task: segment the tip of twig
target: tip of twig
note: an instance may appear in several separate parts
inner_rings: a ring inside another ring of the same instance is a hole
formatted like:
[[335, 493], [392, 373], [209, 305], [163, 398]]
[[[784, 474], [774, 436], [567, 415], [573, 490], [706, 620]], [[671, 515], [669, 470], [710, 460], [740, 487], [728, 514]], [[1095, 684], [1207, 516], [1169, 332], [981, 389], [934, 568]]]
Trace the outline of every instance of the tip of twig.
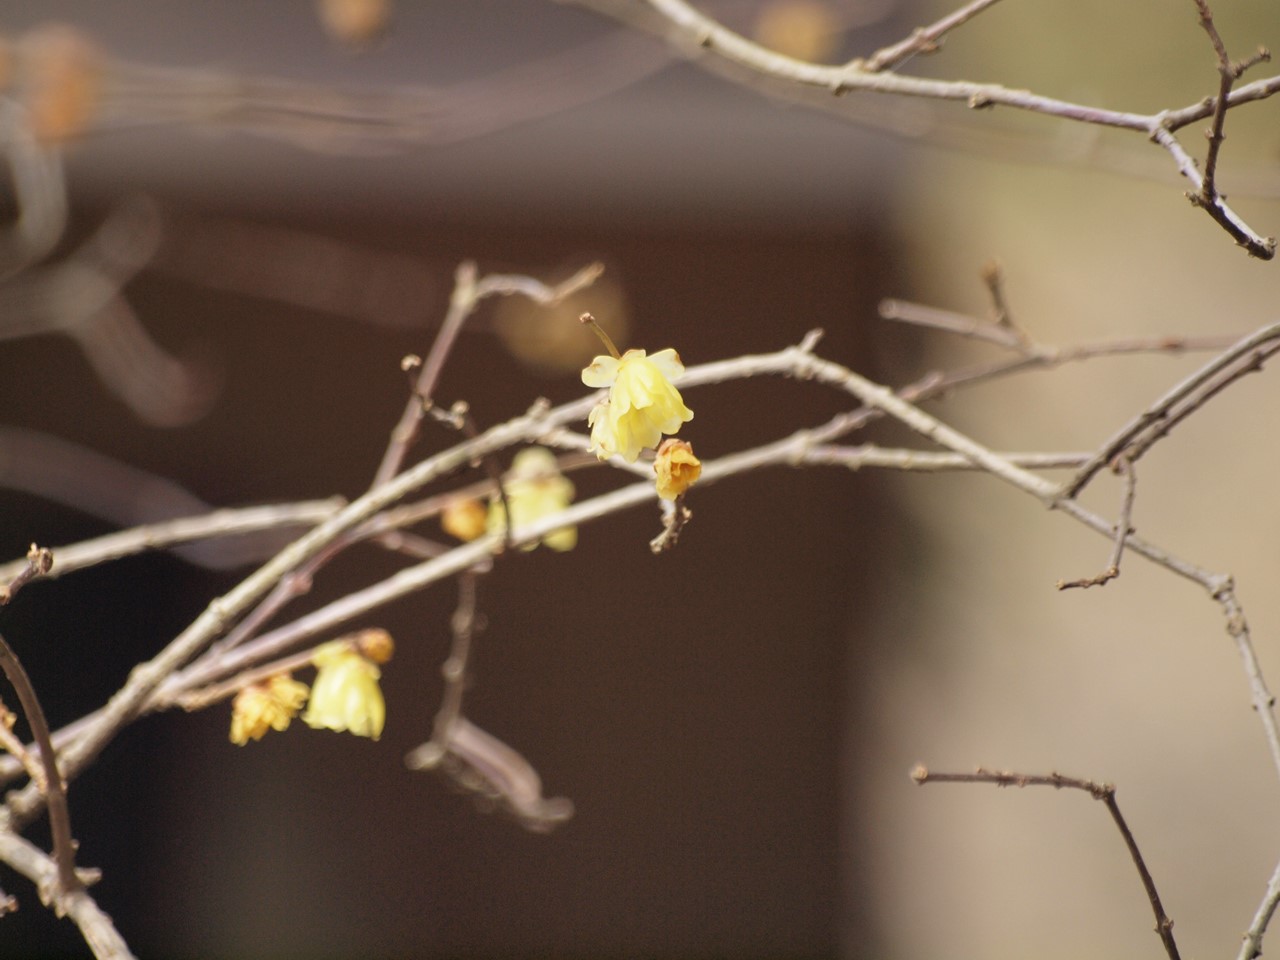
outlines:
[[929, 776], [929, 772], [926, 766], [922, 764], [916, 764], [909, 773], [911, 779], [918, 784], [922, 784], [926, 782]]
[[825, 334], [825, 331], [821, 328], [814, 328], [807, 333], [798, 346], [799, 350], [804, 353], [811, 353], [815, 347]]

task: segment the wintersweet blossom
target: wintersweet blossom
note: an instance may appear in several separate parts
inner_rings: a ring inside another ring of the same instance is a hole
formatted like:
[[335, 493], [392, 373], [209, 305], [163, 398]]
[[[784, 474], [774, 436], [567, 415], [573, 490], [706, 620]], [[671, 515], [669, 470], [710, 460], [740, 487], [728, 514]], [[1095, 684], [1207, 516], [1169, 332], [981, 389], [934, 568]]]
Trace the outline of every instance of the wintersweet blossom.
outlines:
[[656, 478], [656, 486], [659, 497], [666, 500], [673, 500], [682, 494], [700, 477], [702, 470], [701, 462], [693, 453], [692, 445], [686, 441], [669, 438], [661, 442], [654, 463]]
[[[530, 447], [520, 451], [515, 457], [511, 469], [504, 480], [506, 500], [512, 515], [513, 526], [524, 526], [542, 518], [561, 512], [571, 503], [575, 491], [573, 483], [561, 474], [554, 453], [542, 447]], [[577, 543], [577, 527], [570, 526], [557, 529], [544, 536], [541, 542], [555, 551], [571, 550]], [[506, 518], [502, 499], [496, 496], [491, 499], [488, 515], [488, 528], [490, 533], [500, 533], [504, 530]], [[533, 550], [537, 545], [537, 541], [522, 545], [521, 550]]]
[[294, 680], [287, 674], [278, 674], [261, 683], [250, 684], [239, 691], [233, 702], [230, 741], [238, 745], [245, 745], [250, 739], [260, 740], [270, 728], [283, 732], [307, 699], [309, 691], [306, 684]]
[[683, 373], [684, 367], [676, 351], [668, 348], [647, 357], [644, 349], [629, 349], [620, 357], [600, 355], [581, 373], [583, 384], [596, 388], [609, 388], [609, 396], [591, 411], [588, 422], [591, 427], [591, 450], [602, 460], [616, 454], [633, 463], [642, 449], [657, 446], [663, 434], [675, 434], [682, 424], [693, 418], [693, 412], [686, 407], [680, 394], [670, 381]]
[[[348, 732], [378, 740], [385, 724], [385, 702], [378, 683], [380, 669], [372, 660], [346, 640], [336, 640], [318, 647], [311, 660], [318, 670], [307, 709], [302, 718], [312, 728]], [[390, 637], [383, 631], [367, 631], [377, 634], [389, 643]], [[391, 656], [388, 648], [382, 660]]]

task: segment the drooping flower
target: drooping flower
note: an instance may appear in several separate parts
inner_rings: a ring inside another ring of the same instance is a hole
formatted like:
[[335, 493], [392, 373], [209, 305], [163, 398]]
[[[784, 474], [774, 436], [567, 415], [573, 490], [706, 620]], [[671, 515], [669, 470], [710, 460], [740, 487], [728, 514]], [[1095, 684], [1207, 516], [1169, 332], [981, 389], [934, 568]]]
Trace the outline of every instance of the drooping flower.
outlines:
[[690, 442], [672, 438], [661, 441], [654, 464], [656, 477], [656, 486], [659, 497], [666, 500], [674, 500], [696, 482], [701, 475], [702, 467], [700, 460], [694, 455]]
[[582, 380], [588, 387], [609, 388], [609, 396], [591, 411], [588, 422], [591, 427], [591, 449], [602, 460], [616, 454], [633, 463], [642, 449], [656, 447], [664, 434], [675, 434], [682, 424], [693, 418], [693, 412], [686, 407], [679, 392], [670, 381], [683, 373], [684, 367], [676, 351], [668, 348], [648, 357], [643, 349], [629, 349], [620, 357], [599, 355], [582, 372]]
[[389, 634], [380, 630], [369, 630], [359, 635], [354, 643], [349, 640], [336, 640], [318, 647], [312, 658], [317, 674], [307, 709], [302, 718], [312, 728], [348, 732], [378, 740], [385, 724], [385, 702], [378, 683], [381, 671], [374, 661], [383, 662], [390, 658], [393, 648]]
[[260, 740], [270, 728], [283, 732], [307, 699], [309, 691], [306, 684], [293, 680], [289, 674], [278, 674], [261, 683], [250, 684], [239, 691], [233, 702], [230, 741], [238, 745], [245, 745], [250, 739]]
[[[554, 453], [542, 447], [529, 447], [519, 452], [515, 457], [511, 468], [504, 480], [506, 500], [512, 515], [513, 527], [523, 526], [562, 511], [571, 503], [575, 491], [573, 483], [561, 474]], [[577, 528], [571, 526], [558, 529], [544, 536], [540, 542], [555, 550], [564, 551], [572, 549], [577, 543]], [[502, 498], [495, 496], [490, 501], [488, 516], [488, 528], [490, 533], [501, 533], [507, 524]], [[537, 545], [537, 541], [522, 545], [521, 550], [533, 550]]]

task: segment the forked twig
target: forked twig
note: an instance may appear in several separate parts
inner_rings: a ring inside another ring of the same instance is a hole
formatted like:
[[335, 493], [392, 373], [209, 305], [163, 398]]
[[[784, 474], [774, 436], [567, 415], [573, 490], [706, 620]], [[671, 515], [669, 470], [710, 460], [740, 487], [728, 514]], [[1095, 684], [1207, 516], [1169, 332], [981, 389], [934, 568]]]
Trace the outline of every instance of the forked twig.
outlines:
[[374, 478], [373, 486], [384, 483], [398, 472], [408, 451], [417, 438], [426, 407], [432, 400], [445, 362], [463, 325], [483, 299], [495, 296], [522, 295], [544, 305], [553, 304], [590, 285], [603, 273], [603, 265], [597, 262], [586, 266], [561, 283], [550, 286], [527, 276], [513, 275], [489, 275], [477, 280], [477, 268], [473, 262], [467, 261], [460, 265], [455, 275], [455, 286], [448, 312], [420, 370], [414, 388], [399, 422], [393, 430], [390, 442]]
[[1271, 55], [1267, 48], [1259, 48], [1254, 55], [1246, 60], [1234, 63], [1230, 59], [1206, 0], [1194, 0], [1199, 13], [1199, 21], [1209, 38], [1215, 52], [1220, 78], [1219, 93], [1213, 105], [1213, 113], [1210, 128], [1207, 132], [1208, 146], [1200, 192], [1191, 198], [1198, 206], [1211, 207], [1220, 197], [1216, 184], [1217, 163], [1222, 144], [1225, 139], [1224, 129], [1230, 94], [1234, 85], [1247, 69], [1261, 62], [1270, 61]]

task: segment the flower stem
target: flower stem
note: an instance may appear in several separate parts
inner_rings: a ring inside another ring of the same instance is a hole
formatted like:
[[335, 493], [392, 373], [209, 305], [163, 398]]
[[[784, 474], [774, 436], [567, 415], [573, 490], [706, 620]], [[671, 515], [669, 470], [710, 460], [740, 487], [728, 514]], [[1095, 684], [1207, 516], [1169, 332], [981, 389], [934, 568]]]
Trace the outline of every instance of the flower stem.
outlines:
[[622, 358], [616, 346], [612, 340], [590, 313], [583, 313], [579, 319], [580, 323], [590, 326], [593, 331], [601, 340], [613, 358], [618, 359]]

